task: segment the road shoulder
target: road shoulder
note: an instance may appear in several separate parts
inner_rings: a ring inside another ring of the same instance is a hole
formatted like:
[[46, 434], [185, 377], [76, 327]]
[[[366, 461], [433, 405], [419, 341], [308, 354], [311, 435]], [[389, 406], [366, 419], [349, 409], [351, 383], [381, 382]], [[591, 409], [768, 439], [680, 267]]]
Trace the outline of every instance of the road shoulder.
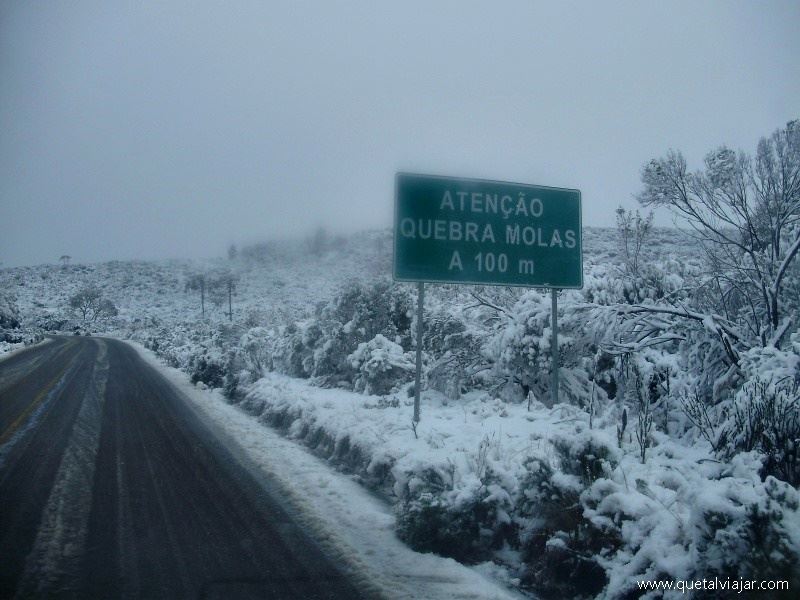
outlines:
[[288, 440], [235, 407], [228, 404], [218, 391], [197, 389], [183, 372], [162, 365], [154, 354], [137, 344], [130, 344], [146, 362], [158, 370], [186, 397], [202, 419], [250, 469], [280, 486], [283, 503], [298, 521], [311, 532], [330, 557], [340, 563], [357, 584], [366, 585], [385, 598], [436, 600], [478, 598], [489, 600], [519, 599], [523, 597], [508, 590], [474, 570], [451, 559], [414, 552], [397, 539], [394, 532], [395, 519], [391, 508], [346, 475], [337, 472], [326, 463], [295, 442]]
[[55, 338], [50, 337], [46, 337], [42, 340], [28, 345], [23, 344], [5, 352], [0, 352], [0, 363], [1, 363], [11, 358], [19, 355], [29, 350], [42, 347], [43, 346], [53, 342]]

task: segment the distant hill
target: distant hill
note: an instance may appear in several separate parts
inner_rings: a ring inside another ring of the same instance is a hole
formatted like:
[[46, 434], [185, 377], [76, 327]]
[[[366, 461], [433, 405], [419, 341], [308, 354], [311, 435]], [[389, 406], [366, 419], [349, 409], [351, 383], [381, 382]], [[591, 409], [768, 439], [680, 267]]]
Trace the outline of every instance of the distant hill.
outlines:
[[[83, 287], [94, 285], [118, 307], [119, 314], [114, 320], [88, 324], [88, 328], [97, 332], [120, 330], [132, 324], [147, 321], [164, 325], [198, 319], [201, 312], [199, 291], [186, 290], [186, 283], [192, 274], [205, 274], [210, 280], [228, 270], [237, 280], [233, 301], [234, 321], [247, 326], [273, 326], [304, 318], [320, 302], [327, 301], [345, 282], [391, 278], [392, 231], [385, 229], [326, 239], [321, 245], [310, 240], [275, 241], [242, 246], [234, 259], [147, 261], [117, 261], [64, 267], [59, 264], [0, 269], [0, 285], [16, 299], [20, 321], [24, 327], [58, 328], [67, 329], [82, 324], [68, 308], [69, 298]], [[583, 231], [584, 269], [588, 273], [606, 268], [619, 261], [616, 229], [587, 227]], [[662, 260], [669, 257], [683, 261], [698, 261], [698, 250], [680, 231], [673, 229], [655, 229], [645, 252]], [[212, 322], [227, 322], [227, 296], [219, 303], [209, 288], [206, 300], [206, 319]]]

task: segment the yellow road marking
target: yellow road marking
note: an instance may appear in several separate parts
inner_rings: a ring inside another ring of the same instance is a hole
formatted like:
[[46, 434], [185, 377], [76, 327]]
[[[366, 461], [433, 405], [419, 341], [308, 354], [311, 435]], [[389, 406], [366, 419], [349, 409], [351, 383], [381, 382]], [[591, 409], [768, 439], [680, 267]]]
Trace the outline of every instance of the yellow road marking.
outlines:
[[4, 444], [16, 431], [18, 428], [39, 405], [64, 374], [69, 366], [73, 363], [70, 360], [65, 367], [61, 369], [57, 375], [35, 396], [33, 400], [0, 436], [0, 445]]

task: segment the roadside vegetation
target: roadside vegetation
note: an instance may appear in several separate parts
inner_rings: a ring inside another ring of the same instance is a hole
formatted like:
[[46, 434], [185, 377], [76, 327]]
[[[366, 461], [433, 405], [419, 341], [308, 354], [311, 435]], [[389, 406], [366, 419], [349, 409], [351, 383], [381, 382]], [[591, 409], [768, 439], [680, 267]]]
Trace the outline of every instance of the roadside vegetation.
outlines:
[[[306, 242], [234, 247], [226, 259], [204, 262], [69, 264], [2, 270], [0, 326], [69, 331], [76, 325], [141, 342], [169, 364], [186, 370], [197, 385], [222, 388], [230, 401], [306, 444], [384, 495], [397, 507], [397, 534], [414, 548], [478, 564], [545, 598], [639, 598], [636, 580], [717, 578], [789, 580], [792, 590], [800, 588], [800, 126], [795, 120], [759, 142], [754, 157], [722, 147], [709, 153], [701, 170], [691, 172], [680, 154], [674, 151], [643, 166], [639, 211], [617, 210], [616, 228], [584, 230], [585, 288], [559, 294], [560, 405], [550, 406], [550, 301], [546, 290], [437, 285], [426, 289], [422, 422], [412, 426], [416, 290], [390, 280], [391, 233], [383, 231], [333, 239], [320, 229]], [[76, 315], [75, 297], [91, 289], [115, 309]], [[681, 229], [655, 228], [649, 210], [660, 206], [673, 212]]]

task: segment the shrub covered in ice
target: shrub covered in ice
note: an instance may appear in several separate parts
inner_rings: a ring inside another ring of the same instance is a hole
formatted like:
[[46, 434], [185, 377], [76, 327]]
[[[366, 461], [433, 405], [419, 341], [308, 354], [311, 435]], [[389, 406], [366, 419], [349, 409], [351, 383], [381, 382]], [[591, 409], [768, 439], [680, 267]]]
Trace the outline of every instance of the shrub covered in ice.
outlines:
[[785, 347], [780, 349], [773, 346], [755, 347], [742, 354], [741, 363], [743, 378], [747, 381], [758, 379], [771, 385], [781, 381], [790, 380], [800, 382], [800, 338], [796, 333]]
[[16, 300], [10, 293], [4, 292], [0, 292], [0, 329], [16, 329], [20, 327], [20, 317], [19, 310], [17, 306]]
[[269, 330], [263, 327], [254, 327], [249, 329], [241, 338], [239, 344], [242, 358], [244, 362], [244, 366], [251, 374], [256, 379], [260, 377], [272, 367], [270, 350], [270, 342], [271, 338]]
[[[365, 378], [349, 357], [363, 344], [369, 342], [379, 335], [404, 350], [403, 345], [408, 346], [411, 317], [410, 298], [403, 288], [384, 280], [380, 280], [368, 286], [357, 282], [346, 283], [335, 297], [318, 305], [312, 316], [278, 328], [272, 333], [254, 332], [245, 340], [250, 347], [247, 352], [249, 362], [265, 365], [282, 373], [303, 378], [311, 378], [325, 386], [354, 386], [358, 378], [360, 390], [365, 390], [367, 380], [375, 375], [369, 375]], [[393, 385], [402, 382], [404, 370], [400, 362], [393, 368], [381, 369], [377, 362], [365, 368], [372, 373], [382, 372], [383, 379], [398, 376]], [[253, 339], [254, 334], [260, 341]]]
[[437, 465], [406, 463], [393, 469], [395, 480], [395, 491], [399, 497], [397, 528], [398, 536], [419, 552], [432, 552], [469, 562], [488, 560], [494, 551], [515, 540], [517, 527], [512, 518], [516, 479], [488, 455], [493, 443], [485, 437], [479, 444], [476, 452], [459, 465], [452, 461]]
[[387, 339], [382, 334], [377, 334], [372, 340], [360, 344], [354, 352], [347, 357], [357, 374], [355, 381], [355, 390], [370, 394], [387, 394], [398, 384], [408, 379], [415, 368], [414, 364], [409, 353], [404, 353], [401, 346]]
[[190, 378], [193, 383], [201, 382], [207, 386], [213, 388], [222, 387], [225, 375], [225, 370], [222, 361], [220, 357], [206, 354], [202, 355], [194, 356], [190, 362], [189, 369]]
[[676, 446], [657, 453], [649, 471], [634, 463], [625, 463], [607, 478], [600, 478], [582, 491], [578, 499], [586, 527], [583, 532], [602, 532], [603, 547], [585, 547], [583, 551], [595, 557], [608, 579], [601, 598], [624, 598], [637, 595], [637, 580], [688, 580], [708, 578], [782, 579], [800, 583], [798, 564], [800, 545], [796, 532], [800, 519], [797, 490], [769, 476], [763, 483], [758, 475], [758, 461], [744, 455], [733, 460], [731, 468], [708, 462], [694, 462], [675, 455]]
[[[502, 318], [493, 336], [487, 341], [485, 353], [492, 358], [496, 374], [507, 378], [520, 386], [522, 399], [531, 391], [539, 398], [548, 398], [550, 393], [551, 371], [551, 299], [538, 291], [532, 290], [524, 293], [519, 300]], [[560, 356], [561, 394], [565, 401], [584, 406], [590, 396], [592, 387], [591, 378], [596, 370], [593, 358], [613, 321], [611, 314], [605, 310], [567, 303], [559, 312], [559, 350]]]
[[427, 491], [407, 498], [398, 506], [397, 535], [419, 552], [431, 552], [468, 562], [484, 561], [490, 559], [493, 550], [497, 550], [512, 537], [514, 526], [511, 519], [512, 498], [490, 468], [484, 475], [483, 480], [474, 479], [456, 489], [447, 489], [436, 492]]
[[463, 386], [474, 387], [477, 382], [475, 375], [483, 370], [482, 367], [486, 362], [481, 352], [483, 337], [462, 315], [453, 314], [449, 307], [437, 306], [425, 319], [423, 346], [430, 359], [430, 363], [427, 369], [427, 381], [429, 386], [455, 399], [459, 397]]
[[551, 597], [579, 597], [596, 594], [602, 590], [607, 578], [598, 558], [619, 546], [618, 536], [612, 528], [600, 526], [584, 517], [584, 506], [581, 501], [584, 491], [609, 473], [617, 464], [617, 453], [610, 438], [593, 432], [577, 430], [573, 435], [556, 437], [553, 442], [555, 453], [553, 460], [534, 455], [524, 462], [525, 474], [521, 483], [515, 515], [520, 528], [520, 538], [525, 570], [523, 580], [541, 594]]
[[706, 483], [704, 489], [694, 490], [690, 514], [690, 542], [696, 558], [692, 575], [714, 576], [749, 579], [774, 580], [789, 579], [791, 589], [800, 584], [800, 540], [796, 540], [796, 529], [800, 521], [800, 495], [793, 487], [770, 476], [764, 483], [735, 477], [726, 478]]
[[731, 404], [727, 421], [723, 425], [716, 445], [719, 455], [729, 460], [738, 453], [756, 451], [762, 458], [763, 462], [760, 472], [763, 477], [774, 476], [795, 486], [800, 486], [800, 385], [795, 379], [786, 377], [777, 382], [755, 378], [744, 385]]

